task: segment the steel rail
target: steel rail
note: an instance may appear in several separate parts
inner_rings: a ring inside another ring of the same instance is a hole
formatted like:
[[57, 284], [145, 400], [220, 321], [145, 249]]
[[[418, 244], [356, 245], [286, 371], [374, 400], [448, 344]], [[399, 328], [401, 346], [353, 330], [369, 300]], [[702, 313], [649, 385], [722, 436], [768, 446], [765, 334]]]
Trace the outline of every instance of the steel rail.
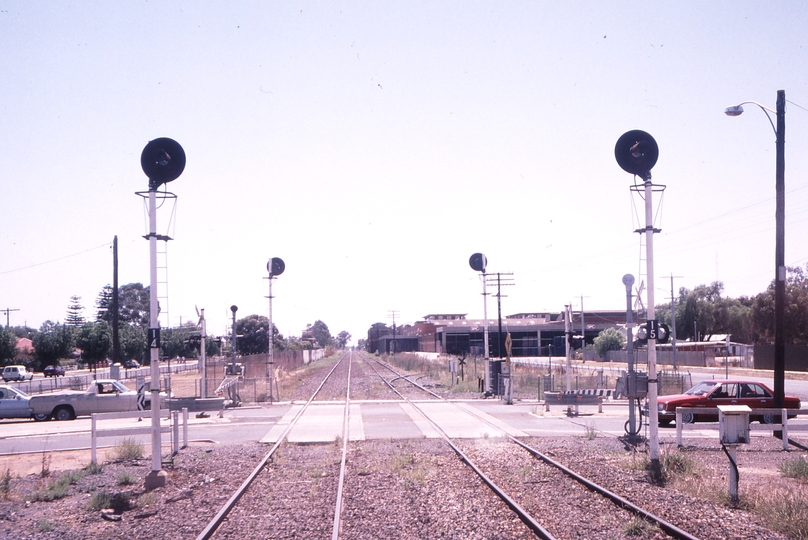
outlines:
[[348, 442], [349, 438], [350, 398], [350, 387], [352, 360], [353, 352], [349, 352], [349, 358], [345, 408], [343, 420], [343, 444], [339, 478], [337, 492], [332, 535], [332, 540], [338, 540], [341, 526], [342, 501], [343, 490], [346, 468]]
[[265, 467], [305, 411], [313, 401], [324, 385], [344, 359], [348, 353], [345, 353], [329, 372], [309, 399], [293, 418], [283, 432], [271, 449], [242, 484], [197, 537], [197, 540], [208, 540], [216, 531], [224, 520], [255, 479]]
[[[520, 519], [532, 532], [544, 540], [555, 540], [551, 533], [545, 529], [523, 508], [500, 488], [468, 457], [451, 440], [441, 427], [435, 422], [417, 405], [411, 400], [403, 395], [389, 382], [381, 375], [373, 364], [369, 364], [374, 371], [382, 380], [385, 384], [412, 407], [440, 434], [443, 439], [460, 458], [465, 463], [477, 474], [480, 478]], [[408, 381], [417, 386], [421, 387], [415, 383]]]
[[[668, 522], [662, 518], [647, 511], [603, 487], [589, 480], [521, 441], [484, 417], [464, 408], [467, 413], [488, 425], [502, 432], [504, 436], [547, 464], [559, 470], [574, 480], [580, 483], [589, 489], [610, 500], [618, 506], [635, 514], [655, 524], [669, 535], [680, 540], [698, 540], [698, 538], [691, 535], [685, 531]], [[428, 390], [402, 376], [402, 378], [428, 392]], [[390, 366], [385, 366], [391, 371], [399, 375]], [[439, 397], [449, 403], [445, 398]]]

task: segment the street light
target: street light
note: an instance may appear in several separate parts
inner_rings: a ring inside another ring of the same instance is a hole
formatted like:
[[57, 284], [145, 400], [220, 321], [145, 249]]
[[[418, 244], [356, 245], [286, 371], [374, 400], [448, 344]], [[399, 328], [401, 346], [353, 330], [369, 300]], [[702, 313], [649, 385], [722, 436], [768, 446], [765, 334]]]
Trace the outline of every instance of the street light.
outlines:
[[[774, 360], [774, 408], [784, 408], [785, 349], [784, 330], [786, 270], [784, 260], [785, 206], [784, 172], [785, 168], [785, 90], [777, 90], [776, 112], [756, 102], [748, 101], [725, 109], [725, 113], [729, 116], [738, 116], [743, 113], [743, 104], [752, 104], [758, 106], [766, 115], [774, 131], [776, 138], [776, 213], [775, 280], [775, 337]], [[777, 122], [775, 127], [769, 112], [775, 113]]]

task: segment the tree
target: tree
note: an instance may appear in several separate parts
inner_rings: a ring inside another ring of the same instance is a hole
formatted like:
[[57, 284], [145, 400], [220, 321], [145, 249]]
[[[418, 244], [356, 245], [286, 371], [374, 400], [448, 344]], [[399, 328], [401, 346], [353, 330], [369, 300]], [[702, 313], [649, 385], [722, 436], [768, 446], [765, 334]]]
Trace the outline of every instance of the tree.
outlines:
[[119, 326], [119, 339], [122, 357], [126, 360], [131, 359], [135, 359], [145, 365], [150, 364], [150, 357], [146, 354], [148, 347], [146, 332], [144, 328], [136, 325], [127, 324]]
[[[785, 312], [783, 334], [786, 344], [808, 343], [808, 275], [799, 267], [787, 267], [787, 276], [785, 290]], [[774, 341], [774, 282], [772, 282], [765, 292], [758, 294], [752, 301], [751, 312], [752, 326], [758, 335], [770, 341]], [[808, 271], [808, 263], [805, 270]]]
[[351, 334], [346, 331], [341, 331], [336, 338], [336, 343], [338, 348], [343, 349], [347, 346], [347, 344], [351, 339]]
[[0, 365], [6, 365], [12, 361], [13, 361], [17, 353], [16, 343], [17, 338], [13, 331], [8, 328], [0, 327]]
[[321, 347], [325, 347], [332, 343], [332, 337], [327, 325], [319, 319], [307, 329], [312, 333], [312, 334], [316, 343]]
[[[132, 283], [119, 287], [118, 301], [119, 305], [119, 324], [134, 324], [145, 328], [149, 328], [150, 318], [150, 305], [149, 286], [145, 287], [140, 283]], [[111, 324], [112, 320], [111, 304], [112, 300], [112, 288], [108, 285], [103, 288], [98, 297], [96, 303], [98, 309], [97, 318]]]
[[253, 314], [236, 321], [236, 333], [238, 337], [237, 348], [238, 353], [245, 355], [267, 353], [268, 351], [268, 336], [267, 329], [269, 325], [267, 316]]
[[34, 350], [36, 364], [35, 369], [40, 371], [44, 366], [56, 364], [60, 358], [71, 358], [75, 345], [74, 333], [70, 327], [49, 321], [45, 321], [32, 339]]
[[595, 350], [599, 356], [604, 357], [608, 351], [615, 350], [621, 350], [626, 340], [622, 333], [615, 328], [606, 328], [599, 333], [592, 342]]
[[65, 320], [66, 325], [76, 328], [83, 326], [85, 324], [86, 320], [82, 313], [83, 313], [84, 307], [81, 303], [81, 297], [73, 295], [70, 299]]
[[200, 335], [194, 323], [189, 323], [188, 325], [164, 330], [161, 336], [161, 353], [164, 358], [193, 357], [197, 357], [197, 349], [192, 342], [192, 336]]
[[[685, 288], [680, 288], [676, 309], [676, 339], [694, 339], [697, 333], [699, 339], [716, 334], [730, 334], [733, 340], [741, 342], [751, 342], [754, 338], [751, 316], [751, 299], [744, 297], [737, 299], [721, 297], [724, 286], [722, 282], [714, 282], [710, 285], [699, 285], [691, 291]], [[657, 320], [671, 326], [670, 305], [666, 303], [655, 307]]]
[[76, 338], [76, 346], [82, 350], [82, 357], [85, 362], [92, 365], [96, 365], [107, 357], [111, 351], [112, 341], [111, 327], [104, 321], [97, 321], [95, 322], [87, 323], [80, 329]]

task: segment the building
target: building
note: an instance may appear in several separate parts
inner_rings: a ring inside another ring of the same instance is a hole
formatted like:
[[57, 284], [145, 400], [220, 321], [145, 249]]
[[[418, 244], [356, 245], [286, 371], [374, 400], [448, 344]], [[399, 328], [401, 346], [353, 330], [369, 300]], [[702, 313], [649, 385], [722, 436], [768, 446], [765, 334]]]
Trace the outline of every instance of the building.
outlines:
[[[368, 351], [390, 352], [390, 343], [395, 342], [395, 350], [399, 352], [408, 351], [433, 352], [452, 354], [469, 354], [483, 356], [484, 348], [484, 321], [480, 319], [467, 319], [465, 314], [429, 314], [413, 325], [398, 327], [394, 339], [392, 330], [381, 323], [374, 324], [368, 332]], [[488, 320], [489, 336], [489, 357], [506, 357], [505, 345], [507, 334], [511, 337], [511, 357], [538, 356], [565, 356], [565, 324], [564, 313], [539, 312], [535, 313], [522, 313], [506, 316], [502, 321], [502, 332], [499, 331], [499, 322], [496, 318]], [[570, 322], [571, 332], [576, 336], [583, 336], [584, 344], [591, 344], [602, 330], [626, 323], [626, 311], [594, 311], [573, 314]]]

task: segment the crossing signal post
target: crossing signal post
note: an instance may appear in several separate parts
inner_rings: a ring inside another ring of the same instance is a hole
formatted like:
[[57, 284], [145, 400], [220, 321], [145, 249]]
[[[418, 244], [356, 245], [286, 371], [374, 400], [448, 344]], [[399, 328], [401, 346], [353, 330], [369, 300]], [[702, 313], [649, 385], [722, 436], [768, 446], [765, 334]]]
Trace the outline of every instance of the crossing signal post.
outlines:
[[[151, 401], [151, 411], [152, 469], [146, 478], [144, 487], [148, 490], [165, 486], [167, 474], [161, 469], [160, 395], [159, 361], [160, 347], [159, 308], [157, 290], [157, 240], [170, 240], [167, 236], [157, 234], [156, 200], [157, 192], [161, 185], [173, 181], [182, 174], [186, 161], [185, 152], [180, 144], [169, 138], [159, 138], [149, 142], [141, 153], [141, 167], [149, 180], [148, 199], [149, 233], [145, 238], [149, 240], [150, 262], [150, 324], [148, 332], [148, 342], [150, 351]], [[163, 197], [174, 196], [166, 191]]]
[[[634, 231], [645, 235], [646, 244], [647, 286], [647, 317], [649, 321], [655, 320], [653, 248], [653, 234], [660, 231], [653, 226], [652, 196], [654, 191], [664, 191], [665, 185], [653, 185], [651, 171], [659, 158], [659, 148], [654, 138], [649, 134], [641, 130], [631, 130], [620, 136], [616, 143], [614, 152], [616, 161], [621, 168], [635, 177], [635, 185], [629, 189], [642, 194], [645, 204], [645, 228]], [[649, 412], [649, 451], [652, 470], [657, 474], [661, 472], [659, 453], [657, 400], [658, 396], [658, 385], [656, 363], [656, 335], [649, 330], [648, 341], [648, 390]], [[636, 176], [642, 180], [642, 185], [636, 184]]]

